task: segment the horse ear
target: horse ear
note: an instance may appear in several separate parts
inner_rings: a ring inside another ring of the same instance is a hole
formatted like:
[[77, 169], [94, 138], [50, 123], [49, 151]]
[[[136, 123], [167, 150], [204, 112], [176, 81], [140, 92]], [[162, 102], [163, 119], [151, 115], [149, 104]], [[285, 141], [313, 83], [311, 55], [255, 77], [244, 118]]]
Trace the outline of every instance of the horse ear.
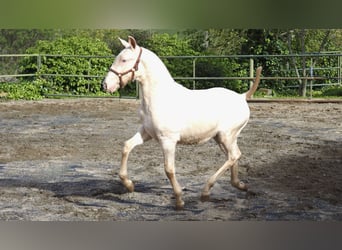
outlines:
[[122, 45], [126, 48], [130, 47], [131, 45], [126, 41], [120, 38], [119, 39]]
[[128, 36], [129, 41], [128, 39], [128, 41], [132, 49], [135, 49], [137, 45], [135, 38], [131, 36]]

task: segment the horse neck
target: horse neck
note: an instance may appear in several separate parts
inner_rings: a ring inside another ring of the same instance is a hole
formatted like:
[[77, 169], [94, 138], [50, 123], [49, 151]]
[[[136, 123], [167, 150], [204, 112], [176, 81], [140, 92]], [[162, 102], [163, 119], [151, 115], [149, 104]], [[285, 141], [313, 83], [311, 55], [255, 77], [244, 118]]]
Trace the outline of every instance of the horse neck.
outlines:
[[175, 82], [165, 65], [157, 55], [150, 51], [144, 48], [141, 60], [141, 62], [144, 66], [144, 73], [139, 80], [142, 91], [142, 97], [144, 100], [149, 102], [154, 99], [157, 95], [161, 95], [166, 92], [169, 92], [170, 88], [173, 88], [176, 83]]

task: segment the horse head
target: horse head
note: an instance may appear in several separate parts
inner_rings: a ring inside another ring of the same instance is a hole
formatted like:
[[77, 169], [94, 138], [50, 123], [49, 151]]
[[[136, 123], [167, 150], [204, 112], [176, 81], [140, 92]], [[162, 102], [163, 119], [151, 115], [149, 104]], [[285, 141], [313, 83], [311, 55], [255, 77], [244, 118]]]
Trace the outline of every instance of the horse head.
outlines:
[[124, 47], [124, 48], [115, 59], [108, 72], [104, 80], [102, 85], [104, 90], [111, 93], [115, 92], [118, 88], [123, 88], [131, 81], [135, 80], [139, 74], [138, 70], [141, 56], [142, 52], [142, 48], [138, 45], [133, 37], [129, 36], [128, 38], [128, 42], [119, 38], [120, 41]]

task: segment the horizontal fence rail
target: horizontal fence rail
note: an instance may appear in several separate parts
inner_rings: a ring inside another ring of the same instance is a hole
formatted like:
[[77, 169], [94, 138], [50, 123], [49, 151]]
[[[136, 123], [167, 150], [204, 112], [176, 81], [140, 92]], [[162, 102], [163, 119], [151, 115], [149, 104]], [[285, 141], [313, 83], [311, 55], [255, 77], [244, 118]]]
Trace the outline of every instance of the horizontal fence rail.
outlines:
[[[330, 52], [327, 53], [293, 54], [283, 55], [228, 55], [186, 56], [160, 56], [163, 61], [167, 60], [171, 61], [178, 60], [183, 63], [188, 60], [189, 75], [177, 76], [173, 78], [178, 81], [187, 81], [192, 83], [191, 88], [196, 89], [199, 82], [204, 81], [231, 81], [236, 80], [250, 82], [254, 79], [254, 64], [259, 65], [261, 60], [267, 64], [267, 60], [277, 58], [280, 60], [285, 59], [280, 66], [278, 70], [273, 71], [266, 76], [264, 74], [260, 79], [273, 82], [282, 81], [292, 81], [294, 84], [287, 84], [284, 88], [299, 88], [299, 81], [308, 81], [306, 87], [310, 89], [310, 97], [312, 94], [312, 89], [315, 87], [331, 85], [341, 85], [342, 71], [342, 52]], [[94, 75], [95, 74], [65, 74], [61, 73], [47, 74], [41, 73], [40, 70], [46, 58], [54, 58], [58, 57], [67, 58], [73, 57], [78, 58], [84, 58], [89, 60], [89, 67], [91, 67], [91, 59], [110, 58], [114, 60], [115, 56], [100, 55], [96, 56], [92, 55], [65, 55], [43, 54], [6, 54], [0, 56], [0, 85], [1, 82], [16, 81], [19, 79], [24, 79], [30, 77], [36, 77], [49, 78], [53, 82], [55, 77], [72, 77], [90, 79], [98, 79], [100, 85], [106, 73]], [[197, 68], [201, 60], [238, 60], [238, 63], [243, 64], [246, 75], [234, 76], [199, 76]], [[32, 57], [36, 58], [37, 64], [37, 71], [33, 73], [20, 73], [19, 64], [20, 60], [25, 57]], [[328, 68], [322, 66], [318, 64], [314, 64], [312, 61], [319, 58], [327, 58], [330, 60], [334, 60], [335, 64]], [[299, 60], [306, 66], [295, 68], [291, 66], [293, 57]], [[136, 97], [138, 97], [139, 90], [136, 87]], [[8, 67], [1, 67], [3, 65], [7, 65]], [[214, 83], [219, 86], [221, 83]]]

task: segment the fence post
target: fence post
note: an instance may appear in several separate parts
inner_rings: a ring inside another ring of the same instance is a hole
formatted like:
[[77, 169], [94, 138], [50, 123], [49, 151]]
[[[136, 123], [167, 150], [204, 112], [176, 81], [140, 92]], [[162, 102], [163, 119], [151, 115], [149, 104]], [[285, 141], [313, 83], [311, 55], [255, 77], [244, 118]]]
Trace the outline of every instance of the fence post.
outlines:
[[[92, 68], [91, 61], [93, 59], [89, 58], [88, 63], [88, 67], [87, 76], [89, 76], [91, 71], [91, 66]], [[88, 82], [87, 86], [88, 84], [88, 92], [90, 90], [90, 86], [89, 79], [87, 82]]]
[[40, 76], [41, 62], [41, 56], [39, 53], [37, 56], [37, 72], [38, 78]]
[[196, 75], [196, 58], [194, 58], [193, 61], [193, 87], [194, 91], [196, 87], [196, 83], [195, 79]]
[[340, 56], [338, 56], [338, 84], [341, 84], [341, 79], [342, 75], [341, 71], [342, 71], [341, 59], [342, 57]]
[[[252, 58], [250, 58], [250, 77], [253, 78], [254, 76], [254, 59]], [[251, 79], [250, 81], [249, 88], [251, 88], [253, 84], [253, 80]]]
[[310, 80], [310, 99], [312, 99], [312, 94], [313, 88], [312, 84], [313, 86], [313, 78], [312, 80], [313, 76], [313, 58], [311, 58], [310, 63], [310, 75], [311, 79]]
[[136, 99], [140, 99], [141, 94], [140, 96], [140, 90], [138, 81], [135, 81], [136, 87]]

